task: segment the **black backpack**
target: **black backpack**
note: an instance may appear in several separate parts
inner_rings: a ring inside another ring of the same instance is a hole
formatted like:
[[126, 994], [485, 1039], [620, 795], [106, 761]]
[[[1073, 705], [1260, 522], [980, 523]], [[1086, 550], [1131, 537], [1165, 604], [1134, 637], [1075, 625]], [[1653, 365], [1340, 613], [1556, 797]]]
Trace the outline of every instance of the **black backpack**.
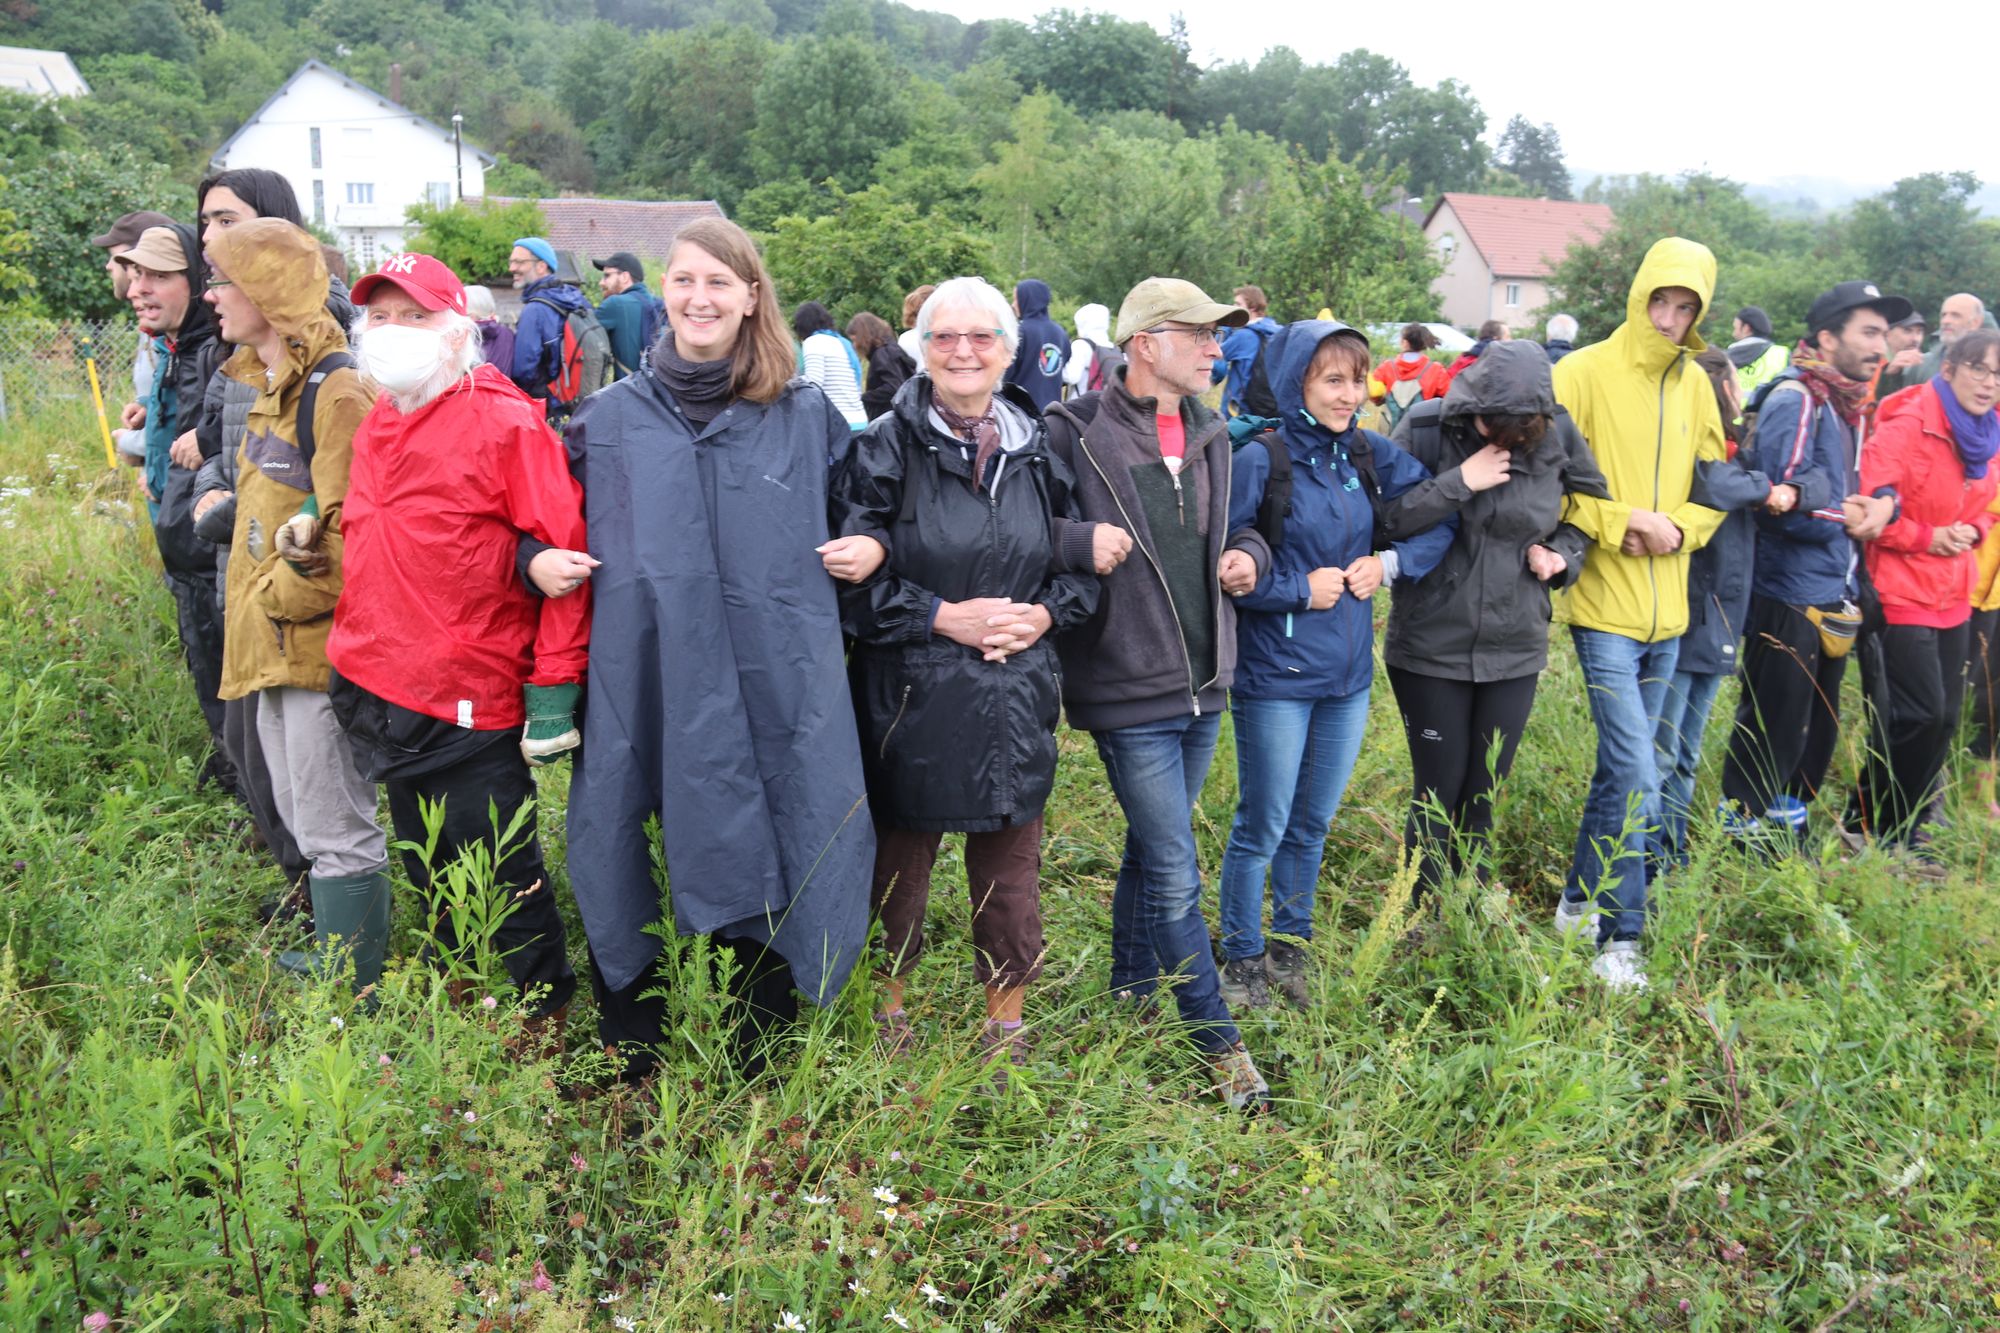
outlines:
[[1263, 447], [1269, 459], [1269, 472], [1257, 510], [1254, 525], [1274, 552], [1282, 545], [1286, 521], [1292, 512], [1293, 480], [1289, 452], [1276, 432], [1267, 430], [1256, 434], [1235, 447], [1240, 449], [1254, 443]]
[[355, 359], [348, 351], [339, 351], [328, 354], [312, 367], [304, 383], [295, 424], [296, 441], [308, 479], [316, 447], [314, 418], [318, 393], [323, 382], [334, 372], [341, 369], [352, 369], [356, 364]]
[[1243, 412], [1249, 415], [1274, 418], [1281, 415], [1265, 369], [1265, 355], [1273, 334], [1252, 328], [1248, 330], [1260, 339], [1258, 349], [1252, 364], [1250, 374], [1240, 401]]
[[1093, 340], [1084, 339], [1090, 346], [1092, 353], [1092, 361], [1086, 377], [1085, 392], [1094, 392], [1102, 390], [1115, 374], [1116, 370], [1128, 363], [1125, 354], [1115, 346], [1100, 345]]

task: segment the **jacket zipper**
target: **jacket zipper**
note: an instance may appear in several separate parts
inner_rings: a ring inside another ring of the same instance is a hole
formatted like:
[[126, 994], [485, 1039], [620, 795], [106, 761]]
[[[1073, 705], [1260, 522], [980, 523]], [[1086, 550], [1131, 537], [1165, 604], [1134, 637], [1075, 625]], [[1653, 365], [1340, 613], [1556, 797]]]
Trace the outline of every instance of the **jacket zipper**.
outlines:
[[[1673, 362], [1663, 369], [1658, 386], [1658, 404], [1656, 422], [1656, 445], [1655, 468], [1652, 502], [1653, 511], [1659, 514], [1660, 478], [1663, 462], [1664, 438], [1664, 393], [1667, 376], [1680, 362], [1681, 354], [1677, 353]], [[1651, 621], [1646, 642], [1652, 644], [1657, 634], [1659, 602], [1657, 575], [1657, 557], [1648, 554]]]
[[[1187, 651], [1184, 632], [1171, 592], [1158, 561], [1151, 551], [1135, 539], [1135, 543], [1146, 555], [1148, 563], [1159, 579], [1175, 624], [1177, 642], [1181, 648], [1194, 715], [1201, 716], [1199, 692], [1194, 683], [1191, 657]], [[1137, 529], [1109, 477], [1088, 446], [1084, 434], [1080, 432], [1078, 438], [1078, 449], [1092, 464], [1118, 509], [1129, 533], [1136, 533]], [[1218, 638], [1220, 630], [1220, 617], [1218, 608], [1217, 625]]]

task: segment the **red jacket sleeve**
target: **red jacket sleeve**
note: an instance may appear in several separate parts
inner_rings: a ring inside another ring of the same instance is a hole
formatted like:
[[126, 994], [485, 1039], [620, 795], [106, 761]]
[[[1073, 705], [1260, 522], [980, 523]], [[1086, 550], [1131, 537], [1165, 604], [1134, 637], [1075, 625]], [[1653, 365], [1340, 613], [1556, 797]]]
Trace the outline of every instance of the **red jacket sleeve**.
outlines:
[[[563, 444], [548, 427], [538, 423], [519, 430], [507, 457], [502, 496], [509, 521], [520, 531], [552, 547], [580, 551], [587, 550], [581, 485], [571, 475]], [[591, 587], [588, 582], [567, 597], [540, 600], [540, 616], [533, 646], [534, 666], [528, 683], [538, 685], [581, 683], [587, 670]]]
[[1876, 433], [1862, 452], [1860, 471], [1861, 494], [1874, 496], [1887, 487], [1905, 498], [1901, 512], [1874, 543], [1883, 550], [1911, 553], [1928, 552], [1933, 534], [1933, 525], [1910, 518], [1910, 490], [1913, 466], [1922, 467], [1916, 456], [1923, 444], [1923, 432], [1914, 412], [1895, 416]]

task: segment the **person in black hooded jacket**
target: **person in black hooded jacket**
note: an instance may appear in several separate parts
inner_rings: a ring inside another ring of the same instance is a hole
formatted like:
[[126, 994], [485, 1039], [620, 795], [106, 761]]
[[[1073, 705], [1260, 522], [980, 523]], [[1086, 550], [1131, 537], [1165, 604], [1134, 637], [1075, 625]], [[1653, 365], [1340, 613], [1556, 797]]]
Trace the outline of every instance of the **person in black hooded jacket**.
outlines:
[[1019, 316], [1018, 344], [1004, 381], [1023, 390], [1040, 412], [1062, 397], [1062, 373], [1071, 347], [1065, 330], [1048, 315], [1051, 293], [1048, 284], [1030, 277], [1017, 284], [1013, 305]]
[[179, 637], [213, 746], [202, 778], [235, 793], [240, 782], [225, 741], [223, 705], [218, 697], [223, 661], [223, 634], [214, 561], [208, 546], [196, 536], [192, 511], [196, 459], [173, 447], [200, 409], [207, 382], [220, 360], [214, 312], [202, 299], [209, 277], [193, 227], [176, 224], [148, 229], [134, 248], [117, 258], [132, 275], [129, 293], [142, 332], [154, 338], [161, 357], [146, 421], [146, 482], [165, 579], [175, 602]]
[[1459, 516], [1457, 535], [1436, 570], [1392, 599], [1383, 656], [1404, 726], [1413, 769], [1413, 798], [1406, 823], [1405, 848], [1420, 859], [1416, 893], [1433, 892], [1470, 857], [1480, 874], [1492, 825], [1492, 789], [1511, 767], [1547, 657], [1552, 589], [1567, 588], [1581, 574], [1590, 542], [1578, 528], [1561, 522], [1567, 496], [1609, 497], [1606, 481], [1582, 434], [1554, 397], [1549, 359], [1541, 347], [1527, 342], [1497, 341], [1456, 377], [1444, 398], [1420, 402], [1400, 419], [1393, 438], [1436, 474], [1388, 515], [1391, 536], [1412, 532], [1450, 512]]
[[1041, 415], [1025, 392], [999, 384], [1018, 330], [1002, 295], [979, 278], [956, 278], [937, 287], [916, 318], [928, 373], [907, 380], [884, 415], [862, 432], [830, 482], [831, 527], [844, 539], [872, 539], [888, 557], [869, 577], [841, 589], [843, 627], [858, 641], [849, 664], [877, 842], [872, 903], [884, 922], [888, 1001], [880, 1020], [885, 1047], [900, 1052], [909, 1036], [902, 981], [920, 957], [931, 873], [944, 831], [964, 832], [976, 974], [988, 993], [983, 1045], [995, 1062], [1021, 1060], [1022, 991], [1039, 975], [1044, 951], [1039, 902], [1041, 811], [1054, 783], [1060, 696], [1058, 661], [1049, 636], [1084, 622], [1097, 608], [1098, 580], [1090, 573], [1061, 573], [1054, 519], [1077, 520], [1070, 471], [1049, 450]]

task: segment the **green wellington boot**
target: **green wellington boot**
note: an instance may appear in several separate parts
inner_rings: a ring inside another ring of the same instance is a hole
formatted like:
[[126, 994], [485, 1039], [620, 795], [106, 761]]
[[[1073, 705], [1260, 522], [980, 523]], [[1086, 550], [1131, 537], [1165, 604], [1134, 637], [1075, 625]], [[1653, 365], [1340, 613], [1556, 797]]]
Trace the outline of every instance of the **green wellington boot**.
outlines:
[[278, 959], [280, 967], [295, 973], [315, 975], [324, 967], [325, 949], [337, 938], [354, 960], [353, 990], [358, 993], [378, 983], [384, 967], [390, 927], [391, 888], [386, 871], [363, 875], [334, 877], [311, 876], [309, 880], [316, 941], [320, 947], [316, 952], [284, 951]]

